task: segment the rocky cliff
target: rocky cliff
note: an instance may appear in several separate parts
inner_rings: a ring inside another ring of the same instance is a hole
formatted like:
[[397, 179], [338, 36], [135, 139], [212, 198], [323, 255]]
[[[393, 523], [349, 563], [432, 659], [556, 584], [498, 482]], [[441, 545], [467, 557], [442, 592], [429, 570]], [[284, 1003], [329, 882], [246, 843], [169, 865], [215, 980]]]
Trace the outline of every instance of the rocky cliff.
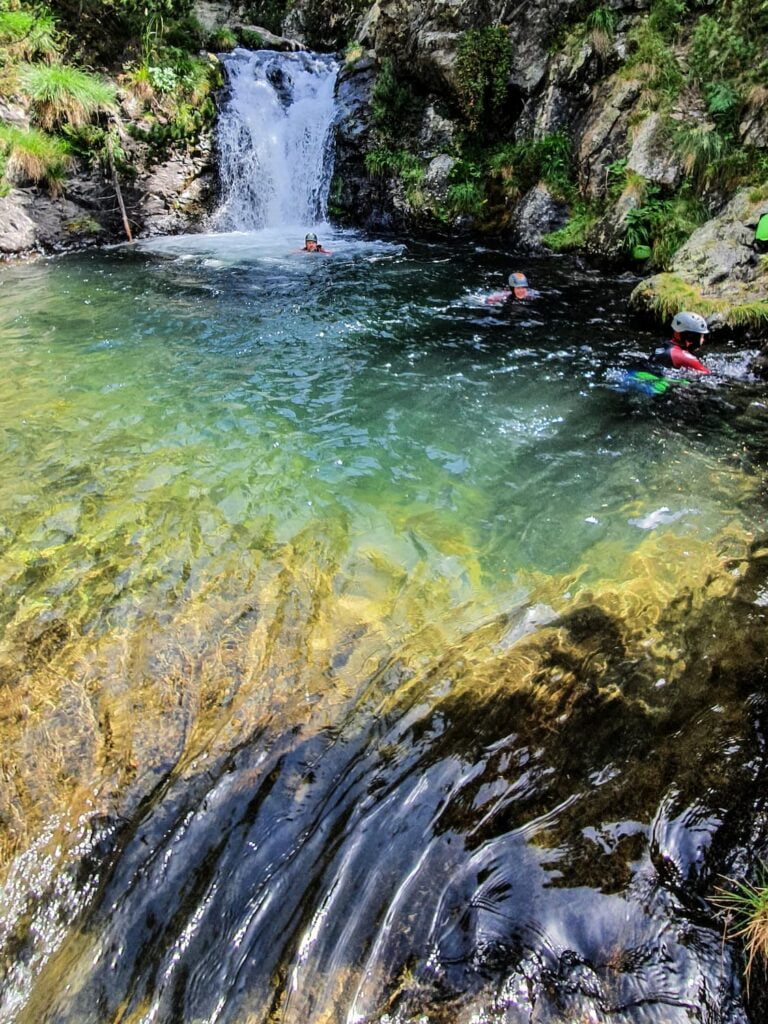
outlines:
[[[764, 81], [768, 16], [746, 0], [731, 0], [713, 14], [686, 0], [614, 0], [603, 6], [579, 0], [516, 4], [486, 0], [380, 0], [346, 29], [351, 40], [340, 81], [333, 214], [347, 224], [447, 233], [492, 232], [521, 249], [577, 250], [657, 276], [635, 294], [639, 305], [664, 314], [681, 297], [705, 310], [717, 324], [740, 325], [760, 334], [768, 321], [765, 263], [754, 235], [760, 215], [768, 210], [768, 127]], [[291, 17], [300, 27], [302, 0]]]

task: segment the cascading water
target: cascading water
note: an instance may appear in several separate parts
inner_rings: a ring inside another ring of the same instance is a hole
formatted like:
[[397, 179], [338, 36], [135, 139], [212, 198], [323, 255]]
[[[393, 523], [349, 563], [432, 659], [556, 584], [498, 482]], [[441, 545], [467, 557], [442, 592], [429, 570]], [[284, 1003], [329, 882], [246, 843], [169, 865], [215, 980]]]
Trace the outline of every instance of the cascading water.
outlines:
[[332, 123], [334, 112], [334, 88], [339, 66], [331, 56], [301, 52], [288, 54], [238, 49], [222, 59], [230, 91], [221, 111], [217, 134], [222, 201], [213, 223], [218, 230], [254, 230], [291, 224], [308, 225], [324, 220], [332, 170]]

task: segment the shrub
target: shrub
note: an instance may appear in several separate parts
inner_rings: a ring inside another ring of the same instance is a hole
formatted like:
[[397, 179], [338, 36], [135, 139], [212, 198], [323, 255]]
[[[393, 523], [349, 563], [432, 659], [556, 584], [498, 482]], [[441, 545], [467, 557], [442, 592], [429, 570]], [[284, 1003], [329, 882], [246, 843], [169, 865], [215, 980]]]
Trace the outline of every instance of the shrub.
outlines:
[[5, 165], [4, 174], [8, 179], [22, 183], [26, 181], [45, 182], [53, 192], [57, 192], [67, 166], [71, 159], [68, 146], [62, 139], [54, 137], [34, 128], [24, 130], [6, 123], [0, 123], [0, 147]]
[[542, 240], [550, 248], [557, 252], [566, 252], [581, 249], [585, 245], [590, 231], [599, 218], [596, 213], [589, 205], [579, 203], [574, 206], [569, 219], [562, 228], [544, 235]]
[[686, 0], [654, 0], [648, 16], [649, 28], [666, 40], [674, 38], [678, 33], [683, 18], [687, 10]]
[[402, 133], [403, 121], [409, 117], [413, 107], [413, 97], [409, 88], [400, 82], [391, 59], [387, 58], [383, 61], [372, 91], [371, 104], [373, 120], [380, 134], [386, 139], [395, 139]]
[[504, 178], [510, 191], [525, 191], [543, 180], [559, 197], [568, 198], [573, 191], [572, 149], [570, 139], [562, 133], [554, 133], [538, 139], [524, 139], [512, 144], [503, 146], [493, 154], [490, 160], [491, 169]]
[[245, 4], [245, 15], [247, 19], [255, 24], [263, 27], [276, 34], [282, 34], [282, 25], [289, 9], [289, 0], [251, 0]]
[[227, 52], [232, 50], [237, 46], [238, 42], [237, 35], [229, 28], [224, 26], [215, 30], [209, 37], [207, 45], [208, 49], [219, 52]]
[[623, 73], [642, 78], [645, 89], [645, 105], [658, 106], [661, 99], [671, 100], [676, 97], [683, 83], [683, 76], [675, 56], [662, 35], [651, 27], [650, 21], [646, 19], [638, 23], [629, 33], [628, 40], [632, 49]]
[[22, 10], [0, 10], [0, 46], [15, 60], [30, 60], [36, 57], [48, 60], [54, 60], [60, 51], [60, 41], [53, 18], [48, 13], [34, 13]]
[[638, 246], [651, 246], [651, 265], [667, 270], [672, 259], [680, 247], [690, 236], [694, 230], [706, 220], [707, 213], [703, 203], [687, 191], [668, 198], [660, 198], [657, 186], [647, 185], [644, 200], [640, 206], [628, 212], [626, 222], [625, 246], [631, 252]]
[[237, 38], [240, 45], [247, 49], [254, 50], [258, 50], [264, 48], [264, 37], [256, 30], [245, 27], [238, 27], [236, 31]]
[[49, 129], [60, 123], [67, 122], [73, 125], [84, 124], [97, 112], [115, 110], [116, 90], [114, 86], [89, 73], [61, 64], [24, 64], [19, 67], [19, 79], [22, 89], [30, 100], [37, 121], [45, 128]]
[[456, 68], [458, 97], [462, 114], [470, 130], [476, 133], [482, 126], [490, 134], [501, 116], [508, 96], [510, 70], [512, 59], [511, 41], [507, 30], [501, 26], [465, 31], [459, 42]]

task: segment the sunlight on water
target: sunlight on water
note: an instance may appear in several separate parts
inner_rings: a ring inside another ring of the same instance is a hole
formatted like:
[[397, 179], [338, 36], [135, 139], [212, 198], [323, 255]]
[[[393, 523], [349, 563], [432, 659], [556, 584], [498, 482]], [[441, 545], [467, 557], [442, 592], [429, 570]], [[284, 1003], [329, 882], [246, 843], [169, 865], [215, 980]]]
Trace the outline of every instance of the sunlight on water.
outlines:
[[[526, 268], [539, 293], [526, 308], [500, 309], [482, 303], [510, 269], [504, 253], [397, 244], [318, 228], [331, 256], [300, 253], [304, 229], [295, 230], [157, 239], [100, 253], [4, 268], [0, 296], [4, 341], [2, 473], [0, 477], [0, 679], [9, 689], [1, 732], [18, 768], [2, 791], [4, 860], [25, 847], [52, 815], [108, 815], [115, 806], [131, 809], [172, 773], [194, 788], [205, 764], [211, 772], [255, 737], [302, 727], [309, 745], [356, 707], [356, 728], [376, 714], [424, 717], [425, 709], [513, 690], [515, 700], [535, 699], [554, 727], [565, 714], [562, 695], [542, 683], [550, 664], [524, 639], [599, 592], [603, 613], [633, 624], [638, 657], [670, 662], [663, 684], [643, 678], [643, 707], [666, 716], [664, 684], [685, 674], [685, 656], [652, 630], [681, 592], [714, 594], [726, 559], [742, 557], [761, 520], [760, 483], [748, 446], [763, 443], [743, 362], [726, 349], [717, 354], [718, 380], [691, 386], [679, 401], [654, 403], [619, 391], [614, 372], [656, 341], [626, 318], [627, 283], [603, 280], [560, 262], [530, 260]], [[294, 989], [311, 962], [315, 978], [328, 969], [327, 1004], [345, 972], [343, 934], [322, 955], [315, 940], [332, 922], [333, 888], [297, 938]], [[377, 977], [392, 942], [389, 918], [359, 946]], [[343, 984], [352, 1017], [377, 1005], [378, 991], [355, 975]], [[418, 900], [393, 865], [389, 891], [394, 922], [406, 897]], [[389, 723], [375, 749], [398, 749], [406, 726]], [[430, 852], [448, 872], [454, 855], [438, 843]], [[355, 846], [338, 892], [355, 885]], [[197, 917], [175, 951], [181, 958], [197, 930]], [[65, 885], [59, 901], [72, 912], [78, 897]], [[308, 1004], [293, 995], [295, 1019], [308, 1019]], [[257, 779], [263, 763], [253, 754], [244, 778]], [[294, 792], [315, 799], [312, 779]], [[441, 948], [460, 941], [444, 926]], [[253, 921], [264, 911], [254, 896]]]

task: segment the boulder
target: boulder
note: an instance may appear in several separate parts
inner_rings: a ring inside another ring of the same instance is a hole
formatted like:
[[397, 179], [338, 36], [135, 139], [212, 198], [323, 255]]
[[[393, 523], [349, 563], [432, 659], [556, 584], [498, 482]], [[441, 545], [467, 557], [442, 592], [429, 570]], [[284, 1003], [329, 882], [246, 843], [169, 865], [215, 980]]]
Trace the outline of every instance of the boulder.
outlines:
[[197, 229], [210, 206], [210, 202], [215, 186], [213, 171], [207, 157], [192, 157], [187, 154], [178, 155], [156, 166], [139, 181], [140, 199], [135, 214], [141, 226], [141, 233], [146, 235], [166, 234]]
[[431, 160], [425, 173], [422, 190], [427, 201], [436, 204], [441, 204], [445, 202], [450, 182], [450, 175], [456, 163], [454, 158], [446, 154], [440, 154]]
[[671, 187], [675, 186], [680, 179], [683, 170], [679, 160], [675, 156], [664, 129], [662, 116], [657, 112], [652, 112], [635, 129], [631, 148], [627, 161], [627, 168], [639, 174], [648, 181]]
[[[734, 281], [747, 282], [755, 278], [758, 265], [755, 237], [755, 230], [761, 215], [768, 211], [768, 199], [753, 199], [749, 189], [743, 189], [730, 201], [718, 216], [711, 219], [695, 231], [674, 257], [671, 270], [686, 280], [698, 283], [705, 293], [727, 297]], [[768, 298], [764, 292], [758, 298]]]
[[433, 105], [427, 105], [424, 110], [418, 136], [418, 152], [424, 158], [430, 158], [436, 153], [442, 152], [454, 146], [458, 128], [455, 122], [437, 113]]
[[0, 198], [0, 252], [9, 255], [19, 255], [35, 251], [66, 248], [76, 242], [89, 239], [103, 230], [102, 226], [92, 215], [90, 210], [62, 197], [49, 197], [37, 189], [14, 189], [7, 195]]
[[521, 250], [532, 251], [543, 249], [542, 236], [563, 226], [568, 218], [568, 206], [564, 201], [555, 198], [544, 183], [539, 183], [524, 195], [515, 210], [514, 223], [514, 241]]

